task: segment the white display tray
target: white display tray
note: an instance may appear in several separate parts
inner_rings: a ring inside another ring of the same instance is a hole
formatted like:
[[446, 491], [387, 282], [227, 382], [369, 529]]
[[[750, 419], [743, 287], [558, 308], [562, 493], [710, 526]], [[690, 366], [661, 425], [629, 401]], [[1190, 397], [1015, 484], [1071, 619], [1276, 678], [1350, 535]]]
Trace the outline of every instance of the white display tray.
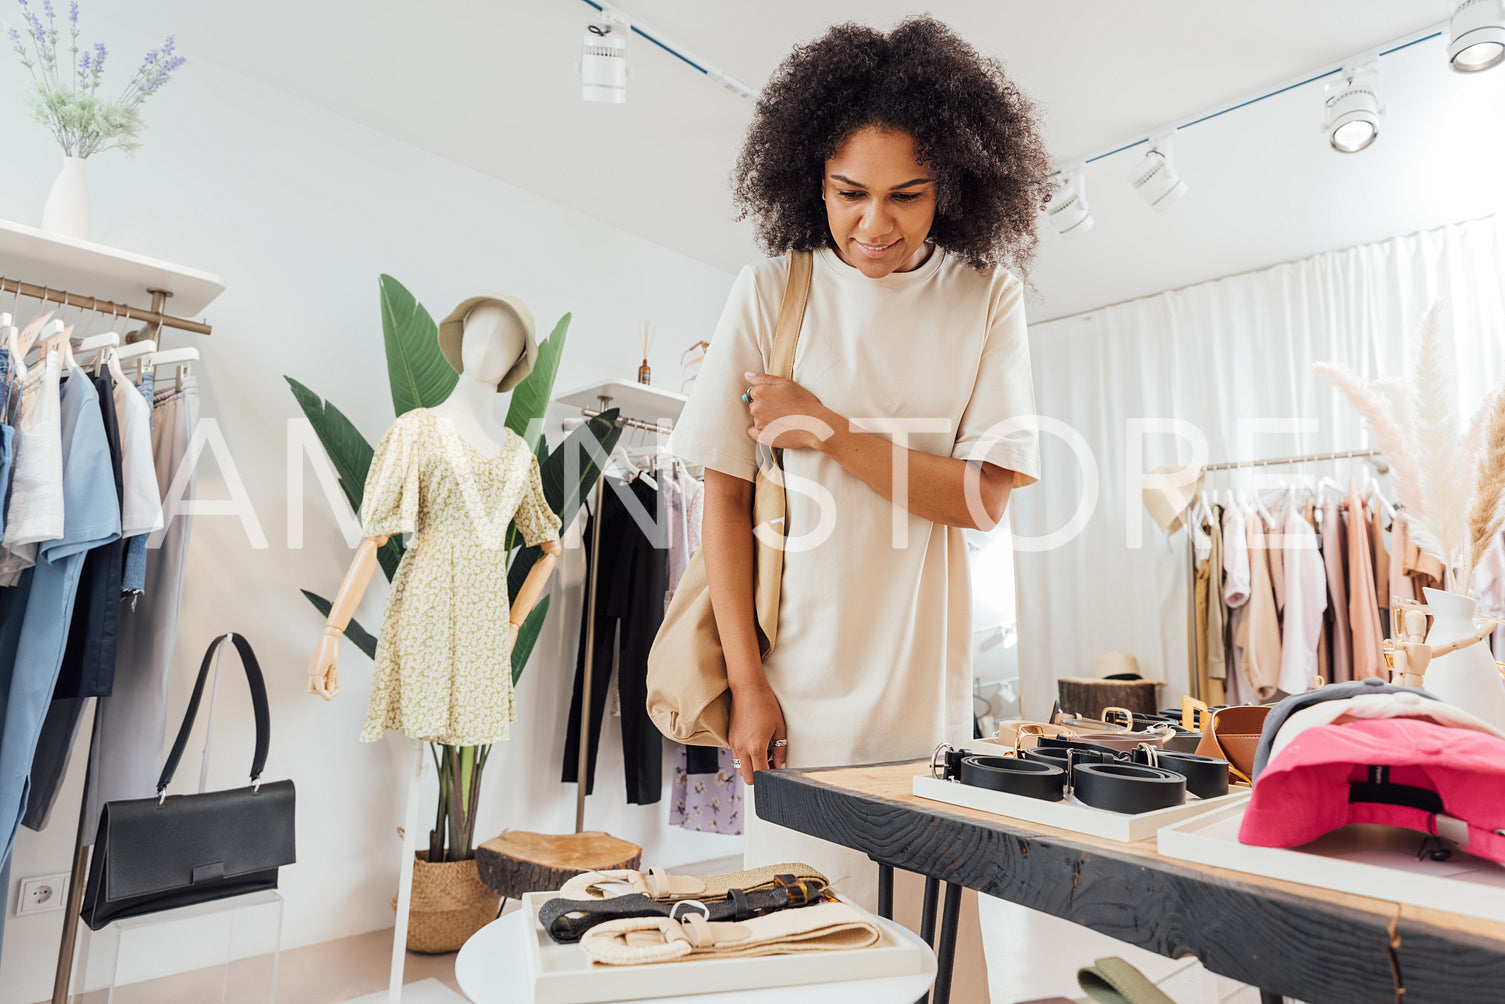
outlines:
[[1343, 827], [1299, 848], [1273, 848], [1241, 844], [1237, 836], [1247, 805], [1234, 805], [1201, 815], [1161, 830], [1156, 845], [1160, 855], [1358, 895], [1448, 911], [1491, 920], [1505, 921], [1505, 867], [1470, 855], [1456, 846], [1449, 861], [1417, 860], [1417, 850], [1425, 834], [1403, 828], [1360, 824]]
[[1250, 796], [1249, 788], [1236, 788], [1226, 795], [1204, 800], [1190, 794], [1182, 805], [1135, 814], [1120, 813], [1094, 808], [1069, 795], [1062, 801], [1050, 801], [937, 779], [929, 774], [914, 776], [912, 792], [917, 796], [1011, 818], [1126, 842], [1148, 839], [1164, 826], [1208, 811], [1213, 808], [1242, 802]]
[[866, 914], [879, 927], [882, 937], [876, 945], [866, 949], [727, 959], [706, 958], [690, 961], [630, 966], [599, 966], [592, 963], [578, 945], [552, 942], [537, 918], [540, 907], [558, 893], [534, 892], [523, 895], [522, 908], [529, 918], [524, 937], [529, 976], [534, 987], [534, 1004], [581, 1004], [815, 984], [909, 975], [927, 972], [929, 956], [923, 943], [895, 935], [894, 923]]

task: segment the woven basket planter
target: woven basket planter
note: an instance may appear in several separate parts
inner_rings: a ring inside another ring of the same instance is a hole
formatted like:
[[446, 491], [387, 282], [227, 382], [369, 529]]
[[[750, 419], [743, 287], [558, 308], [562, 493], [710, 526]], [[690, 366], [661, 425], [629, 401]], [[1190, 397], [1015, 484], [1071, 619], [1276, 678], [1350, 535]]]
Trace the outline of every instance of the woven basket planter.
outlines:
[[[480, 880], [475, 860], [429, 863], [426, 851], [417, 851], [415, 858], [407, 938], [407, 950], [432, 954], [457, 951], [471, 935], [496, 918], [501, 897]], [[396, 908], [396, 898], [391, 903]]]

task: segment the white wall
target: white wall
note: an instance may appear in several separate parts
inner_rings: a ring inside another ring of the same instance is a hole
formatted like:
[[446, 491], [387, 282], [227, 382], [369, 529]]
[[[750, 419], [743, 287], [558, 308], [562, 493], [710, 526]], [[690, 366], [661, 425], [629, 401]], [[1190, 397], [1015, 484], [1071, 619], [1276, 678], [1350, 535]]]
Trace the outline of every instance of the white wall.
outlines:
[[[283, 871], [287, 947], [388, 926], [397, 872], [406, 744], [399, 736], [375, 745], [357, 744], [370, 680], [370, 662], [348, 645], [341, 668], [344, 691], [331, 705], [304, 694], [305, 666], [322, 623], [297, 590], [333, 591], [352, 556], [307, 468], [305, 548], [288, 549], [287, 424], [300, 413], [282, 377], [291, 374], [338, 404], [373, 442], [391, 420], [378, 308], [377, 274], [398, 276], [435, 315], [474, 292], [509, 292], [527, 300], [545, 336], [564, 312], [573, 312], [571, 336], [557, 384], [562, 389], [637, 372], [636, 323], [651, 318], [658, 328], [651, 362], [661, 384], [678, 388], [680, 351], [713, 328], [732, 277], [199, 60], [146, 105], [146, 145], [132, 157], [109, 152], [90, 165], [95, 240], [218, 273], [229, 288], [207, 312], [213, 336], [168, 335], [169, 345], [198, 344], [204, 416], [218, 419], [271, 547], [254, 551], [238, 519], [202, 516], [194, 523], [169, 715], [181, 715], [192, 673], [210, 637], [233, 628], [251, 639], [270, 680], [274, 734], [267, 778], [293, 777], [298, 787], [298, 864]], [[511, 741], [493, 749], [478, 834], [488, 837], [507, 827], [557, 833], [572, 830], [574, 788], [557, 782], [580, 610], [578, 585], [561, 596], [559, 581], [549, 624], [520, 684], [520, 722]], [[0, 216], [35, 224], [59, 160], [52, 138], [18, 110], [25, 72], [6, 54], [0, 61]], [[673, 864], [740, 852], [739, 838], [694, 834], [666, 826], [667, 804], [627, 808], [610, 728], [586, 825], [644, 844], [646, 859]], [[0, 1004], [23, 1004], [49, 996], [62, 912], [17, 919], [11, 890], [0, 970]], [[14, 849], [13, 878], [68, 871], [81, 781], [75, 769], [46, 832], [22, 831]], [[211, 787], [242, 784], [252, 733], [243, 687], [227, 676], [221, 697]], [[199, 498], [227, 498], [221, 472], [208, 460], [200, 469]], [[121, 65], [156, 42], [120, 32], [110, 39]], [[379, 621], [384, 587], [375, 586], [359, 614], [368, 625]], [[578, 577], [578, 562], [565, 562], [560, 578]], [[423, 832], [430, 826], [432, 798], [424, 797]]]

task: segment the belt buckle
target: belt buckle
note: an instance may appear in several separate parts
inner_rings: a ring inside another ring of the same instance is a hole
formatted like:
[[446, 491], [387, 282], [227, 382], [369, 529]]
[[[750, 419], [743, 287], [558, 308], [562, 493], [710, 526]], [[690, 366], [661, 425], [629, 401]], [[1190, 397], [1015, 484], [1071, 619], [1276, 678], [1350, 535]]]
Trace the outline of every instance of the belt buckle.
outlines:
[[953, 779], [946, 776], [947, 769], [943, 755], [948, 752], [956, 752], [956, 748], [945, 742], [940, 742], [933, 752], [930, 765], [931, 775], [935, 779], [944, 781]]
[[1022, 738], [1027, 735], [1041, 737], [1045, 735], [1044, 726], [1032, 723], [1022, 724], [1016, 728], [1013, 752], [1013, 756], [1017, 758], [1022, 755]]
[[670, 921], [679, 922], [678, 911], [683, 907], [690, 907], [698, 909], [702, 914], [705, 920], [709, 920], [710, 911], [707, 905], [700, 901], [695, 899], [686, 899], [675, 902], [672, 907], [669, 917]]
[[1152, 743], [1141, 743], [1135, 748], [1139, 751], [1143, 751], [1148, 766], [1155, 767], [1159, 766], [1158, 762], [1161, 750]]
[[1134, 724], [1133, 715], [1131, 711], [1125, 708], [1117, 706], [1105, 707], [1100, 716], [1103, 721], [1109, 724], [1114, 724], [1114, 718], [1122, 717], [1125, 730], [1132, 732]]

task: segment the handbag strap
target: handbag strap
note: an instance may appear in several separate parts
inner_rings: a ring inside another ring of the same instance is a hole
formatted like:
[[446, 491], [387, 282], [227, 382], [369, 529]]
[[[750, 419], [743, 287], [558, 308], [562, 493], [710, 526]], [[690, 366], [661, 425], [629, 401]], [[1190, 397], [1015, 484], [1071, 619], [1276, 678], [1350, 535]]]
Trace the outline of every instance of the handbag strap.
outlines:
[[187, 745], [214, 656], [224, 641], [230, 640], [238, 651], [249, 684], [256, 727], [256, 741], [250, 775], [253, 784], [258, 785], [269, 752], [270, 730], [269, 705], [263, 675], [253, 651], [244, 637], [234, 633], [226, 633], [211, 642], [203, 658], [185, 716], [158, 782], [156, 789], [160, 798], [170, 783]]
[[[792, 378], [793, 361], [811, 286], [813, 267], [813, 254], [808, 251], [792, 250], [790, 254], [786, 286], [774, 332], [768, 371], [777, 377]], [[772, 450], [771, 463], [781, 466], [783, 448]], [[765, 460], [770, 455], [760, 443], [757, 451]], [[760, 467], [767, 469], [766, 463], [760, 463]]]

